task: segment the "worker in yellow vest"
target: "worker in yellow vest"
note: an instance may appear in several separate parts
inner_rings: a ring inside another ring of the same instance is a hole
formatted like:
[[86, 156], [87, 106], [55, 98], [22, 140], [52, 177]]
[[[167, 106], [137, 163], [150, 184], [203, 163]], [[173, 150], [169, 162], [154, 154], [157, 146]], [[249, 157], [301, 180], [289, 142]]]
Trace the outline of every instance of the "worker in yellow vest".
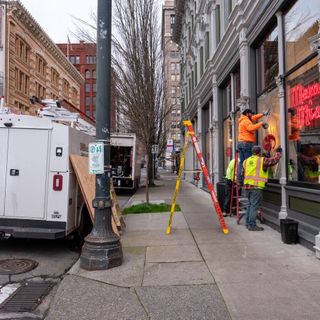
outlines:
[[[235, 179], [236, 178], [234, 173], [235, 167], [235, 159], [232, 159], [229, 163], [229, 164], [226, 171], [226, 183], [227, 181], [225, 188], [225, 196], [222, 211], [223, 211], [223, 215], [225, 218], [228, 214], [227, 213], [229, 212], [230, 208], [231, 195], [232, 183]], [[239, 164], [239, 160], [238, 158], [238, 162]]]
[[261, 231], [265, 229], [256, 225], [257, 211], [261, 204], [262, 200], [262, 193], [266, 183], [268, 179], [268, 168], [278, 163], [281, 157], [282, 150], [280, 146], [276, 150], [276, 154], [272, 157], [261, 157], [261, 151], [262, 151], [260, 146], [253, 146], [252, 151], [252, 156], [248, 158], [243, 162], [244, 176], [244, 186], [247, 191], [248, 205], [246, 211], [246, 226], [249, 231]]

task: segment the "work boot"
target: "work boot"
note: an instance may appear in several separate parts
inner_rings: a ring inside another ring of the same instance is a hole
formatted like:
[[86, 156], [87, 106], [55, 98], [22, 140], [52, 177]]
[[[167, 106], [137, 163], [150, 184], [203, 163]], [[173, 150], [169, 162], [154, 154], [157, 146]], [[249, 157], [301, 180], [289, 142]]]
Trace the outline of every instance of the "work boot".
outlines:
[[255, 226], [254, 227], [250, 226], [248, 228], [249, 231], [262, 231], [265, 229], [263, 227]]

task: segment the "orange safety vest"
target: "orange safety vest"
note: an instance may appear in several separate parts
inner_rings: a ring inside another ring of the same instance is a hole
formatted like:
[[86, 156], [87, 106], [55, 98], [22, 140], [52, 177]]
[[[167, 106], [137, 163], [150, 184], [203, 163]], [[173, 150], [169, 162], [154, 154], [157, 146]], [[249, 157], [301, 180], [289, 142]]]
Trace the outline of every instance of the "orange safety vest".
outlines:
[[253, 155], [245, 160], [243, 164], [244, 170], [245, 170], [244, 179], [244, 185], [249, 185], [262, 189], [264, 188], [266, 183], [268, 179], [268, 171], [264, 171], [263, 168], [264, 157], [260, 157], [256, 155]]

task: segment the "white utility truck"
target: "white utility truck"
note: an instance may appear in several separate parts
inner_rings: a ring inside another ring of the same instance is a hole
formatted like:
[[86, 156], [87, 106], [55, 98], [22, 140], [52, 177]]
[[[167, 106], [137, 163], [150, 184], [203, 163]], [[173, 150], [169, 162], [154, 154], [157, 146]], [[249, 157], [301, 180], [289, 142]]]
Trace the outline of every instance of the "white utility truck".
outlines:
[[112, 175], [113, 185], [115, 189], [122, 190], [135, 191], [139, 186], [140, 181], [141, 165], [141, 158], [139, 148], [137, 142], [136, 135], [127, 133], [111, 133], [111, 157]]
[[74, 172], [69, 160], [69, 154], [83, 154], [87, 153], [89, 142], [93, 141], [93, 137], [67, 125], [56, 123], [50, 119], [24, 115], [6, 114], [0, 114], [0, 237], [17, 237], [53, 239], [65, 237], [80, 227], [84, 228], [86, 223], [90, 223], [87, 209]]
[[[0, 113], [0, 238], [12, 237], [50, 239], [62, 238], [71, 234], [80, 237], [87, 233], [91, 223], [86, 205], [74, 171], [69, 158], [70, 154], [83, 155], [88, 155], [88, 144], [96, 139], [92, 135], [94, 128], [86, 123], [78, 119], [74, 113], [70, 114], [72, 119], [68, 121], [68, 112], [58, 107], [60, 114], [51, 114], [57, 107], [55, 102], [47, 100], [45, 104], [49, 106], [41, 109], [38, 116], [18, 115], [6, 112]], [[115, 161], [117, 171], [114, 173], [113, 182], [116, 188], [134, 189], [138, 186], [140, 167], [138, 171], [134, 165], [139, 158], [136, 153], [136, 142], [135, 135], [125, 134], [111, 135], [112, 147], [111, 156]], [[113, 157], [112, 152], [118, 153]]]

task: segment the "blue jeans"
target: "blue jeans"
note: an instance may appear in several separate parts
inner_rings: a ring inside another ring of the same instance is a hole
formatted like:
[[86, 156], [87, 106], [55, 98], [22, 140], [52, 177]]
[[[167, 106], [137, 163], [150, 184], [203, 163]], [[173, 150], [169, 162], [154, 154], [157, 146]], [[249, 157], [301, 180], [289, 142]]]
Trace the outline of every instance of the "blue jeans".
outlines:
[[247, 190], [248, 204], [246, 211], [246, 225], [249, 227], [255, 227], [256, 225], [257, 210], [260, 206], [262, 201], [263, 189], [253, 188], [255, 189], [251, 189]]
[[253, 142], [239, 142], [238, 145], [239, 159], [238, 172], [237, 179], [238, 177], [238, 182], [239, 184], [243, 184], [243, 174], [242, 176], [243, 164], [244, 160], [245, 160], [251, 156], [252, 156], [252, 148], [254, 144]]

